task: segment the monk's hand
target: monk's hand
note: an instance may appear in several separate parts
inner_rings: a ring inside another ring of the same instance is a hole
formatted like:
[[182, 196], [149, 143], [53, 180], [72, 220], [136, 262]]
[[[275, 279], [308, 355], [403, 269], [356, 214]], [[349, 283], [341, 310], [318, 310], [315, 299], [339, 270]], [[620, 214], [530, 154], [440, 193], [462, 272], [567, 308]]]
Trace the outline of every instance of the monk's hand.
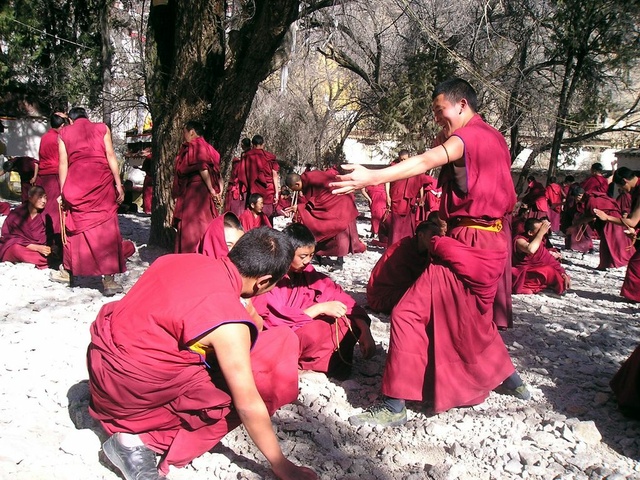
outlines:
[[47, 255], [48, 257], [51, 253], [51, 249], [49, 246], [45, 245], [38, 245], [36, 249], [37, 252], [46, 257]]
[[332, 191], [333, 194], [349, 194], [368, 186], [375, 185], [375, 175], [373, 171], [359, 165], [348, 164], [342, 166], [343, 169], [352, 172], [344, 175], [337, 175], [338, 181], [330, 183], [329, 186], [334, 188]]
[[593, 212], [596, 216], [599, 219], [606, 222], [608, 218], [608, 215], [604, 212], [602, 210], [596, 209], [594, 207]]
[[571, 281], [569, 275], [565, 274], [564, 273], [562, 277], [563, 277], [565, 289], [569, 289], [571, 285]]
[[551, 227], [551, 225], [549, 221], [547, 220], [543, 220], [541, 225], [540, 230], [541, 231], [545, 234], [548, 232]]
[[367, 327], [367, 329], [363, 330], [359, 337], [358, 342], [362, 355], [364, 359], [368, 359], [375, 355], [376, 351], [376, 346], [375, 341], [372, 336], [370, 331]]
[[116, 187], [117, 194], [116, 198], [116, 202], [119, 204], [121, 204], [123, 202], [124, 198], [124, 192], [123, 188], [121, 184], [117, 184]]
[[285, 458], [284, 461], [280, 462], [276, 465], [272, 465], [272, 469], [274, 473], [279, 480], [317, 480], [318, 476], [314, 471], [307, 467], [296, 465]]
[[345, 304], [339, 301], [329, 301], [327, 302], [319, 303], [320, 308], [323, 314], [329, 316], [336, 318], [344, 317], [347, 313], [347, 308]]

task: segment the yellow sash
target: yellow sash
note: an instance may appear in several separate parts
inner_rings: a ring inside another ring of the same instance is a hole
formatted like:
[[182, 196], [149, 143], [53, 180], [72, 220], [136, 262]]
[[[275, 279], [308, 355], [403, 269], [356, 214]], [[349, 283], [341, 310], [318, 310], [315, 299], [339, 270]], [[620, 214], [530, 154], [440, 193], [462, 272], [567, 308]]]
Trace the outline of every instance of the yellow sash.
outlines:
[[469, 217], [462, 217], [455, 226], [460, 226], [499, 233], [502, 230], [503, 224], [501, 219], [494, 220], [489, 223], [485, 222], [481, 222]]

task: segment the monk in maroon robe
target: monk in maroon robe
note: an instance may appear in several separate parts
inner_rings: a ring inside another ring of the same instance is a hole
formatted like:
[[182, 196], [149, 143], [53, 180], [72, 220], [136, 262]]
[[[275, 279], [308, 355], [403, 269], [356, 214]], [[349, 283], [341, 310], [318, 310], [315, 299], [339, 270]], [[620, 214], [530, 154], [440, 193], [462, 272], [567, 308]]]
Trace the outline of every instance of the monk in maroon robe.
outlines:
[[145, 177], [143, 183], [143, 212], [147, 214], [151, 214], [153, 194], [155, 183], [155, 174], [151, 152], [150, 151], [144, 155], [147, 155], [140, 169], [145, 172]]
[[[421, 192], [423, 176], [418, 176], [396, 181], [390, 183], [388, 193], [391, 202], [390, 206], [391, 218], [389, 240], [389, 244], [394, 244], [403, 238], [413, 236], [415, 232], [417, 206], [419, 193]], [[398, 157], [397, 162], [401, 162], [409, 158], [409, 152], [406, 150], [400, 150]]]
[[176, 158], [175, 171], [172, 194], [176, 201], [173, 216], [177, 231], [174, 249], [174, 253], [194, 253], [198, 243], [212, 220], [218, 216], [218, 207], [221, 203], [222, 181], [220, 174], [220, 154], [203, 138], [204, 128], [201, 123], [194, 121], [188, 121], [184, 129], [184, 141]]
[[431, 212], [438, 212], [440, 207], [442, 193], [442, 189], [437, 186], [437, 179], [427, 174], [423, 175], [424, 205], [424, 210], [423, 215], [419, 220], [425, 220]]
[[367, 200], [369, 204], [371, 215], [371, 234], [373, 238], [378, 238], [381, 222], [386, 211], [391, 201], [387, 194], [386, 185], [376, 185], [360, 190]]
[[438, 413], [457, 407], [475, 405], [483, 402], [493, 390], [501, 386], [511, 393], [518, 388], [521, 398], [526, 399], [531, 396], [517, 373], [495, 324], [492, 320], [492, 305], [507, 254], [503, 251], [482, 249], [468, 246], [452, 238], [434, 236], [429, 243], [431, 259], [424, 272], [392, 311], [390, 344], [382, 381], [383, 403], [348, 419], [352, 425], [375, 424], [386, 426], [400, 425], [406, 421], [405, 400], [422, 401], [433, 400], [433, 412]]
[[556, 181], [556, 177], [552, 176], [549, 180], [548, 184], [545, 190], [545, 195], [548, 206], [547, 214], [551, 225], [551, 231], [555, 233], [560, 232], [560, 217], [562, 209], [563, 201], [562, 187]]
[[310, 264], [315, 248], [315, 240], [310, 230], [303, 225], [294, 223], [283, 229], [296, 250], [287, 275], [277, 283], [274, 289], [262, 296], [255, 298], [253, 303], [257, 312], [264, 320], [264, 326], [268, 329], [281, 326], [285, 326], [293, 330], [300, 340], [300, 354], [297, 362], [300, 369], [322, 372], [337, 378], [345, 378], [350, 374], [355, 343], [359, 343], [364, 359], [368, 358], [375, 353], [375, 344], [369, 329], [370, 319], [364, 310], [338, 285], [327, 276], [319, 272]]
[[640, 224], [640, 183], [635, 173], [626, 167], [621, 167], [614, 173], [614, 181], [623, 190], [630, 193], [632, 197], [632, 202], [631, 213], [625, 218], [618, 217], [610, 215], [605, 212], [598, 209], [594, 209], [594, 214], [601, 220], [623, 228], [625, 232], [634, 242], [635, 248], [635, 252], [629, 260], [625, 277], [621, 291], [621, 295], [626, 298], [636, 302], [640, 302], [640, 242], [638, 239], [638, 228]]
[[45, 216], [49, 216], [53, 230], [53, 235], [60, 235], [61, 231], [60, 212], [58, 200], [61, 194], [59, 176], [59, 148], [58, 141], [59, 133], [66, 123], [66, 119], [59, 114], [53, 113], [50, 118], [50, 124], [51, 128], [41, 138], [39, 150], [39, 163], [36, 184], [43, 187], [49, 200], [44, 211]]
[[360, 253], [366, 250], [366, 246], [361, 242], [358, 236], [356, 222], [358, 212], [352, 195], [339, 196], [332, 195], [329, 184], [337, 178], [334, 173], [315, 170], [304, 173], [300, 175], [293, 173], [288, 175], [286, 179], [287, 186], [293, 191], [300, 191], [302, 195], [298, 202], [296, 213], [299, 222], [308, 227], [317, 241], [316, 250], [316, 255], [323, 256], [336, 256], [340, 259], [349, 253]]
[[250, 195], [248, 200], [249, 206], [239, 217], [239, 219], [245, 232], [263, 226], [272, 227], [268, 217], [263, 211], [264, 203], [263, 197], [259, 194], [254, 193]]
[[513, 266], [513, 294], [536, 294], [545, 289], [551, 289], [558, 294], [564, 293], [570, 286], [570, 278], [557, 259], [545, 247], [545, 236], [551, 227], [550, 221], [530, 218], [524, 224], [525, 233], [514, 237]]
[[0, 201], [0, 215], [7, 215], [10, 213], [11, 209], [11, 204], [7, 202], [4, 202]]
[[611, 381], [610, 386], [615, 394], [618, 405], [622, 413], [626, 416], [640, 420], [640, 346], [638, 346], [631, 355], [622, 365]]
[[625, 218], [630, 214], [632, 205], [632, 198], [630, 193], [624, 191], [619, 188], [618, 190], [619, 192], [616, 201], [618, 205], [623, 218]]
[[529, 215], [534, 218], [542, 218], [548, 216], [548, 205], [546, 197], [546, 189], [541, 183], [536, 180], [534, 176], [528, 176], [528, 186], [527, 190], [522, 198], [522, 202], [530, 207]]
[[600, 193], [606, 195], [609, 187], [609, 183], [607, 179], [603, 175], [603, 168], [601, 163], [595, 163], [591, 166], [590, 175], [587, 179], [582, 182], [580, 186], [584, 189], [585, 193]]
[[442, 201], [440, 207], [440, 217], [449, 223], [448, 235], [470, 246], [506, 252], [509, 262], [502, 264], [504, 270], [500, 279], [494, 305], [494, 320], [500, 329], [512, 326], [511, 287], [511, 250], [510, 216], [516, 201], [516, 197], [510, 170], [511, 163], [509, 150], [504, 138], [500, 132], [487, 124], [477, 113], [477, 94], [469, 83], [461, 79], [452, 79], [437, 85], [432, 97], [432, 105], [437, 123], [442, 127], [435, 147], [417, 156], [383, 169], [369, 170], [361, 166], [351, 165], [343, 167], [353, 171], [338, 177], [339, 181], [333, 183], [335, 193], [347, 193], [371, 184], [378, 184], [419, 175], [436, 167], [442, 167], [438, 185], [442, 187]]
[[[283, 456], [268, 418], [277, 408], [296, 399], [298, 392], [297, 371], [298, 339], [288, 328], [275, 328], [261, 333], [243, 306], [244, 299], [267, 292], [286, 271], [293, 255], [293, 249], [284, 235], [271, 229], [256, 229], [241, 238], [227, 257], [217, 260], [196, 254], [167, 255], [154, 262], [121, 301], [105, 304], [91, 328], [91, 342], [87, 353], [91, 396], [90, 412], [111, 436], [103, 446], [105, 454], [127, 478], [159, 479], [168, 473], [170, 464], [181, 468], [212, 448], [229, 432], [241, 423], [269, 462], [276, 476], [283, 479], [317, 479], [316, 475], [307, 468], [296, 466]], [[162, 456], [158, 466], [154, 452]]]
[[232, 160], [231, 174], [227, 188], [227, 193], [225, 199], [225, 211], [233, 212], [236, 216], [240, 216], [246, 207], [247, 193], [247, 181], [245, 172], [243, 170], [246, 166], [245, 155], [247, 151], [251, 149], [251, 140], [248, 138], [243, 138], [241, 142], [242, 153], [240, 157], [234, 157]]
[[264, 138], [260, 135], [254, 135], [251, 141], [253, 147], [244, 153], [243, 162], [243, 166], [240, 167], [244, 172], [245, 179], [240, 179], [247, 187], [247, 196], [256, 193], [262, 195], [264, 202], [264, 212], [271, 220], [275, 211], [275, 205], [278, 201], [280, 185], [279, 172], [280, 168], [275, 155], [264, 148]]
[[244, 233], [242, 226], [238, 218], [231, 212], [228, 212], [215, 218], [210, 224], [198, 245], [197, 252], [216, 259], [229, 255], [228, 254], [230, 250]]
[[88, 118], [84, 108], [76, 107], [70, 110], [68, 116], [72, 124], [62, 129], [60, 133], [59, 152], [59, 176], [65, 214], [64, 218], [66, 234], [66, 241], [63, 254], [63, 263], [66, 274], [71, 282], [71, 275], [84, 275], [88, 276], [103, 275], [103, 293], [107, 296], [122, 292], [122, 287], [114, 281], [114, 273], [123, 273], [126, 269], [117, 214], [117, 208], [124, 198], [124, 192], [120, 177], [118, 164], [112, 144], [109, 127], [102, 123], [92, 123]]
[[438, 233], [442, 235], [446, 234], [446, 223], [438, 219], [437, 212], [432, 212], [428, 221], [422, 222], [416, 227], [416, 234], [412, 237], [406, 237], [389, 247], [378, 261], [371, 272], [366, 291], [368, 306], [374, 311], [389, 314], [408, 289], [412, 286], [424, 271], [429, 261], [428, 252], [428, 243], [432, 236], [433, 224], [439, 224], [441, 229]]
[[594, 251], [593, 239], [593, 230], [589, 222], [581, 221], [588, 216], [585, 209], [586, 204], [582, 200], [585, 194], [584, 189], [578, 186], [574, 186], [571, 190], [565, 210], [565, 218], [562, 222], [569, 225], [565, 230], [565, 248], [584, 253], [590, 253]]
[[292, 204], [292, 200], [291, 193], [288, 188], [284, 187], [280, 191], [280, 196], [276, 205], [276, 216], [282, 216], [289, 217], [292, 215], [291, 208]]
[[47, 238], [44, 211], [47, 201], [47, 196], [43, 188], [39, 186], [30, 187], [27, 201], [10, 212], [2, 226], [2, 230], [0, 238], [0, 261], [4, 261], [16, 263], [30, 263], [41, 269], [49, 267], [52, 255], [51, 240]]

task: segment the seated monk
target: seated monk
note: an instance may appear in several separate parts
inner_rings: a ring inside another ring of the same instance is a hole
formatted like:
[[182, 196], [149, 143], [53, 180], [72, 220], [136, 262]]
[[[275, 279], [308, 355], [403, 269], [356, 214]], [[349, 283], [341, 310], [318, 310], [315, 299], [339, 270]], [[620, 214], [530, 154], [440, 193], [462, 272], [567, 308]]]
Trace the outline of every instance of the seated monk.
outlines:
[[228, 255], [229, 252], [244, 233], [243, 228], [237, 216], [231, 212], [226, 212], [224, 215], [216, 217], [210, 224], [197, 247], [197, 252], [217, 259]]
[[255, 193], [249, 196], [248, 201], [248, 206], [239, 217], [239, 219], [245, 232], [263, 226], [272, 227], [271, 223], [267, 215], [263, 212], [264, 204], [263, 195]]
[[378, 261], [371, 273], [366, 289], [368, 306], [374, 311], [389, 314], [405, 293], [422, 274], [428, 263], [428, 243], [433, 235], [432, 231], [435, 224], [440, 226], [440, 235], [446, 235], [446, 222], [439, 220], [437, 212], [431, 212], [426, 221], [420, 223], [416, 228], [415, 236], [404, 238], [389, 247]]
[[[289, 328], [274, 328], [261, 333], [243, 306], [244, 299], [267, 292], [286, 272], [293, 256], [293, 248], [285, 235], [267, 227], [251, 231], [240, 239], [226, 258], [214, 259], [198, 254], [166, 255], [155, 261], [121, 300], [104, 305], [90, 329], [91, 339], [87, 355], [91, 397], [90, 412], [111, 436], [103, 445], [104, 455], [129, 479], [159, 480], [168, 474], [170, 465], [182, 467], [213, 448], [226, 434], [242, 423], [258, 449], [266, 456], [277, 479], [312, 480], [318, 477], [308, 468], [297, 466], [283, 456], [269, 418], [277, 408], [296, 399], [298, 392], [297, 358], [299, 341]], [[160, 463], [156, 465], [156, 454], [160, 455]]]
[[370, 358], [375, 352], [375, 344], [369, 328], [370, 319], [366, 313], [355, 301], [327, 276], [319, 272], [310, 264], [315, 248], [315, 239], [309, 229], [303, 225], [293, 223], [283, 230], [295, 248], [295, 253], [287, 274], [270, 292], [253, 300], [257, 313], [264, 319], [264, 325], [267, 329], [285, 325], [292, 329], [300, 340], [300, 354], [298, 363], [299, 369], [323, 372], [337, 378], [344, 378], [350, 374], [355, 343], [359, 343], [364, 358]]
[[551, 254], [544, 244], [545, 236], [551, 227], [550, 221], [532, 218], [525, 222], [523, 235], [515, 235], [512, 262], [513, 294], [535, 294], [547, 288], [554, 290], [557, 294], [561, 294], [570, 287], [570, 278], [555, 256]]
[[499, 388], [500, 392], [525, 400], [530, 398], [530, 393], [516, 371], [493, 319], [493, 304], [508, 253], [503, 250], [490, 250], [467, 246], [454, 238], [437, 236], [439, 226], [433, 225], [429, 244], [430, 260], [424, 272], [408, 290], [392, 311], [389, 348], [382, 381], [382, 402], [348, 419], [352, 425], [399, 426], [407, 421], [406, 400], [422, 402], [432, 400], [435, 414], [452, 408], [480, 404], [486, 399], [492, 390]]
[[2, 227], [2, 233], [0, 237], [0, 261], [5, 261], [17, 263], [21, 262], [34, 264], [37, 268], [42, 269], [50, 267], [52, 258], [51, 239], [47, 239], [45, 217], [42, 213], [47, 202], [47, 196], [43, 188], [38, 186], [34, 186], [29, 189], [27, 201], [9, 213]]
[[280, 190], [280, 195], [276, 207], [276, 216], [280, 216], [291, 217], [291, 212], [292, 200], [291, 193], [288, 188], [284, 187]]

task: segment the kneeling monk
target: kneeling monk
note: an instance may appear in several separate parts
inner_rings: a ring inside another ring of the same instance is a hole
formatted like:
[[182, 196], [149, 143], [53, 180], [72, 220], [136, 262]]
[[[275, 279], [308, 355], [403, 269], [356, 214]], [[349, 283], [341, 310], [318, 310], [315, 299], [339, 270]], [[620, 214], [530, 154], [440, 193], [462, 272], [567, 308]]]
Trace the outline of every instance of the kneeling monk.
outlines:
[[434, 225], [429, 246], [431, 260], [425, 271], [402, 298], [391, 314], [391, 327], [389, 348], [382, 381], [383, 402], [349, 418], [351, 425], [371, 424], [385, 426], [397, 426], [407, 422], [405, 400], [422, 401], [433, 399], [433, 410], [437, 413], [456, 407], [475, 405], [483, 402], [492, 390], [500, 387], [502, 392], [523, 399], [530, 399], [530, 393], [518, 375], [496, 326], [492, 321], [492, 306], [507, 253], [501, 250], [488, 250], [467, 246], [452, 238], [435, 236], [440, 228]]
[[[244, 299], [267, 292], [285, 273], [293, 256], [293, 249], [283, 233], [263, 227], [248, 233], [239, 240], [226, 258], [214, 259], [198, 254], [166, 255], [153, 263], [122, 300], [106, 304], [91, 327], [91, 342], [88, 351], [91, 399], [90, 412], [111, 436], [103, 446], [104, 453], [122, 472], [126, 479], [155, 480], [168, 473], [170, 464], [181, 468], [217, 444], [224, 435], [242, 423], [260, 451], [264, 454], [278, 479], [317, 479], [312, 470], [295, 465], [284, 457], [272, 428], [269, 417], [279, 407], [294, 400], [298, 394], [297, 373], [298, 339], [288, 328], [260, 332], [243, 305]], [[158, 467], [154, 452], [163, 455]]]
[[350, 374], [354, 345], [359, 342], [363, 357], [368, 358], [375, 353], [375, 344], [369, 329], [370, 319], [364, 310], [338, 285], [327, 276], [319, 272], [310, 264], [315, 248], [315, 239], [310, 230], [303, 225], [294, 223], [286, 227], [283, 231], [289, 238], [296, 250], [288, 272], [272, 291], [254, 300], [254, 305], [258, 313], [264, 320], [265, 329], [285, 325], [293, 330], [300, 340], [300, 355], [298, 363], [300, 369], [323, 372], [338, 378], [344, 378]]

